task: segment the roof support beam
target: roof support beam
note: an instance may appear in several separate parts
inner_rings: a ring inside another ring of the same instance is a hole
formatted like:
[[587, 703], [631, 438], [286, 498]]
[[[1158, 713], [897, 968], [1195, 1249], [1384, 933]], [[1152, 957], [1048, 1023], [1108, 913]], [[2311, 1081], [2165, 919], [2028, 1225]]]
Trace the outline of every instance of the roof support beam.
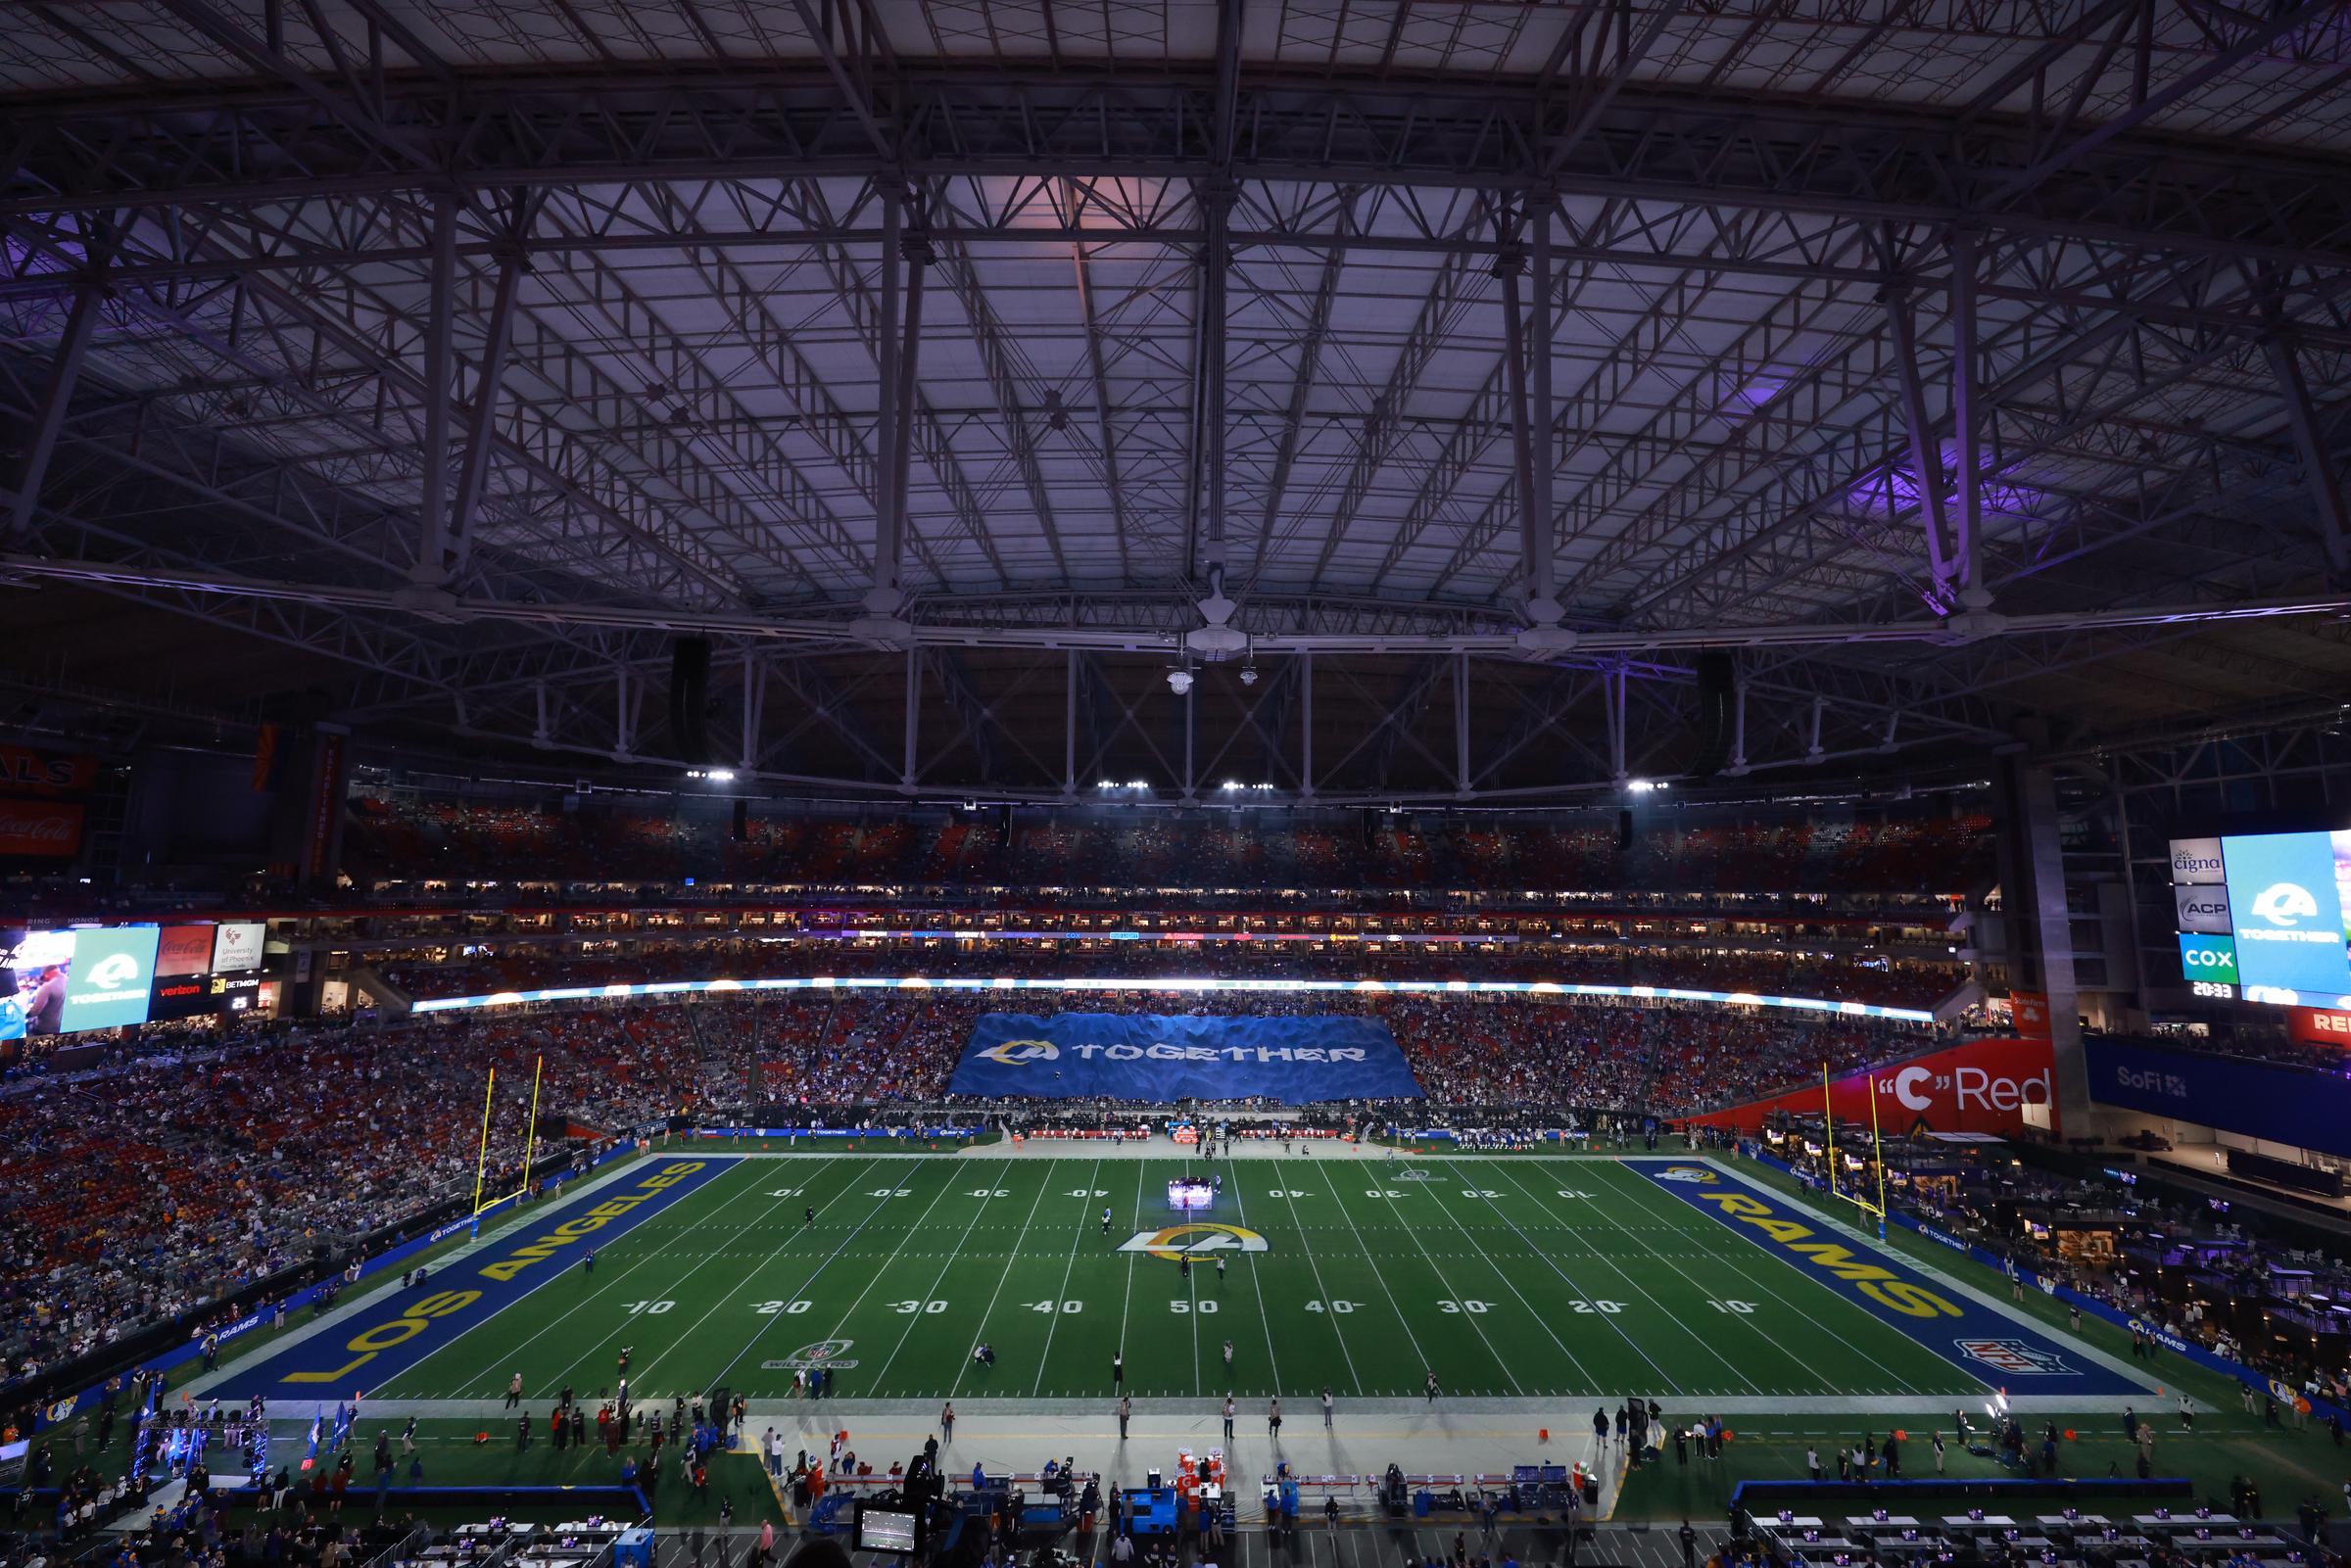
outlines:
[[1981, 360], [1978, 342], [1977, 255], [1974, 235], [1962, 229], [1950, 241], [1951, 313], [1953, 344], [1951, 409], [1957, 441], [1957, 513], [1956, 561], [1960, 602], [1971, 611], [1988, 607], [1991, 597], [1983, 576], [1983, 487]]
[[24, 539], [31, 530], [40, 495], [90, 342], [102, 312], [104, 286], [95, 278], [83, 282], [68, 310], [64, 328], [33, 421], [32, 430], [15, 485], [8, 533], [12, 542]]
[[[516, 297], [527, 262], [519, 248], [502, 257], [467, 422], [466, 441], [456, 494], [449, 512], [444, 557], [447, 577], [461, 578], [468, 569], [475, 517], [496, 449], [496, 425]], [[526, 228], [535, 198], [526, 196], [517, 228]]]
[[2319, 417], [2301, 362], [2299, 347], [2290, 333], [2281, 331], [2264, 339], [2263, 347], [2281, 398], [2330, 574], [2339, 583], [2351, 574], [2351, 512], [2347, 512], [2342, 480], [2321, 429]]
[[454, 332], [457, 280], [456, 250], [456, 197], [444, 191], [432, 200], [432, 252], [423, 351], [423, 429], [421, 447], [420, 541], [410, 578], [420, 586], [438, 586], [445, 580], [452, 552], [450, 523], [451, 499], [447, 467], [450, 447], [449, 430], [455, 379]]
[[[1895, 367], [1898, 374], [1921, 522], [1937, 594], [1947, 602], [1948, 586], [1957, 566], [1946, 538], [1943, 468], [1939, 441], [1925, 404], [1924, 380], [1919, 366], [1913, 297], [1906, 288], [1895, 286], [1886, 291], [1885, 306], [1895, 344]], [[1888, 502], [1891, 508], [1897, 500], [1889, 488]]]

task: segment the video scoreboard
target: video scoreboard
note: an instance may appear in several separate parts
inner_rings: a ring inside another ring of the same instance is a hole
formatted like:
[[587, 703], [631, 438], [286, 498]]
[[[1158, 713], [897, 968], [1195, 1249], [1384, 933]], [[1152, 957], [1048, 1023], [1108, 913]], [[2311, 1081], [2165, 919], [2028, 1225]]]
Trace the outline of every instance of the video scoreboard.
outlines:
[[2351, 1009], [2351, 931], [2346, 925], [2346, 909], [2351, 907], [2351, 830], [2175, 839], [2169, 844], [2182, 972], [2192, 993], [2200, 997], [2327, 1010]]

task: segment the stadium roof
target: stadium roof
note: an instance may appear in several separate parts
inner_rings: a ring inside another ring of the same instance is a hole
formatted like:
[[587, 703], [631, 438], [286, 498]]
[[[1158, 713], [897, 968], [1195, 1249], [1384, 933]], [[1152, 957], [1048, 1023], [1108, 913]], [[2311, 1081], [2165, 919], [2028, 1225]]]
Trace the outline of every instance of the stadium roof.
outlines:
[[[50, 723], [67, 710], [228, 725], [297, 711], [409, 743], [676, 757], [663, 710], [672, 638], [713, 640], [711, 755], [790, 780], [1051, 796], [1108, 774], [1206, 783], [1238, 745], [1251, 779], [1327, 798], [1540, 798], [1709, 765], [1895, 771], [1976, 758], [2030, 718], [2067, 744], [2331, 706], [2351, 676], [2344, 464], [2351, 353], [2351, 7], [2172, 0], [1793, 0], [1789, 3], [854, 3], [850, 0], [27, 0], [0, 33], [0, 409], [14, 446], [7, 677]], [[1730, 649], [1748, 712], [1743, 742], [1701, 700], [1701, 652]]]

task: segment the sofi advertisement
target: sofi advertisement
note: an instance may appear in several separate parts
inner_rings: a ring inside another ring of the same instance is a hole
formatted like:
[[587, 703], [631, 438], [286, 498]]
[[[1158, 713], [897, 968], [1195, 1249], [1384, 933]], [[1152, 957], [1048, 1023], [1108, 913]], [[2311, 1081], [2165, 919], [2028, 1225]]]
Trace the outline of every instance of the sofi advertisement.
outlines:
[[[1887, 1135], [1904, 1134], [1914, 1129], [2017, 1134], [2025, 1127], [2025, 1107], [2052, 1105], [2052, 1053], [2047, 1039], [1986, 1039], [1832, 1080], [1827, 1089], [1830, 1114], [1840, 1122], [1858, 1127], [1869, 1126], [1874, 1107], [1877, 1125]], [[1815, 1085], [1690, 1119], [1700, 1123], [1753, 1131], [1771, 1112], [1819, 1115], [1824, 1102], [1821, 1085]]]

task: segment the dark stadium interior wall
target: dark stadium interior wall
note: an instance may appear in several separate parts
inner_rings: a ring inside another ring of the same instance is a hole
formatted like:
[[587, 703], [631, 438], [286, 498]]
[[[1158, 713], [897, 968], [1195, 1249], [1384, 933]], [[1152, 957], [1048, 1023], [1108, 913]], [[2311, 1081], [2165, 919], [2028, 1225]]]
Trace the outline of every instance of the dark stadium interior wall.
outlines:
[[276, 787], [255, 790], [253, 756], [172, 749], [142, 751], [133, 758], [130, 798], [124, 828], [123, 875], [143, 880], [170, 874], [174, 868], [223, 868], [258, 871], [269, 857], [270, 826], [278, 795]]

